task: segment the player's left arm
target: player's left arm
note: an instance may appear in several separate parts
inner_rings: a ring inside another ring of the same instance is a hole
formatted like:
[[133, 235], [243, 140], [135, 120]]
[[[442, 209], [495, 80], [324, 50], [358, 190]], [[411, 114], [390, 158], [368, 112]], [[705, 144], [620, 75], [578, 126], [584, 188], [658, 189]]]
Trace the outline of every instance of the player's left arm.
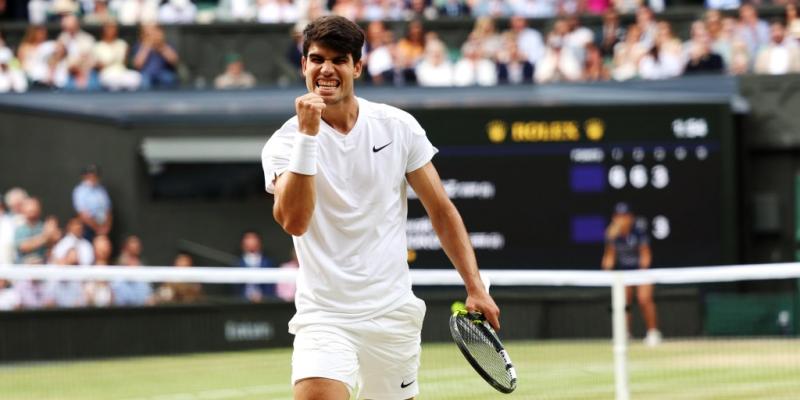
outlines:
[[407, 180], [423, 204], [445, 252], [463, 279], [467, 291], [466, 308], [471, 311], [478, 311], [482, 313], [490, 324], [496, 329], [500, 329], [499, 316], [499, 309], [487, 291], [481, 279], [475, 255], [466, 229], [458, 211], [448, 197], [441, 182], [439, 175], [432, 163], [428, 162], [423, 166], [406, 174]]

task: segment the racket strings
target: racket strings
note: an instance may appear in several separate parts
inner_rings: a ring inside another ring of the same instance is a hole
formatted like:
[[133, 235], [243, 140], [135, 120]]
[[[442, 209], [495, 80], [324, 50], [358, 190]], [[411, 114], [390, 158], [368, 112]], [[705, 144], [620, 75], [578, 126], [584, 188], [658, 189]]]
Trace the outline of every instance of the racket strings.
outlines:
[[467, 318], [458, 318], [457, 325], [468, 351], [483, 368], [487, 374], [491, 376], [498, 383], [507, 387], [511, 387], [512, 383], [512, 378], [506, 367], [505, 361], [496, 350], [494, 346], [483, 329]]

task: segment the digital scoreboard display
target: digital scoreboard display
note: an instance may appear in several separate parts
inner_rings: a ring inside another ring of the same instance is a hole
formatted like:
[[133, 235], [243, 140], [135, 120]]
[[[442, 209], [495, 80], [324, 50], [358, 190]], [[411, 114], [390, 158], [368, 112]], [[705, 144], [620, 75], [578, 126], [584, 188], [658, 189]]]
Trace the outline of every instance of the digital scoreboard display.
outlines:
[[[624, 202], [632, 209], [637, 225], [649, 235], [654, 267], [696, 266], [728, 263], [735, 261], [735, 214], [733, 118], [729, 104], [704, 104], [596, 106], [519, 108], [412, 110], [439, 151], [433, 160], [449, 195], [463, 217], [482, 268], [546, 268], [599, 269], [608, 226], [617, 203]], [[412, 192], [409, 197], [408, 240], [411, 266], [439, 268], [449, 264], [422, 205]]]

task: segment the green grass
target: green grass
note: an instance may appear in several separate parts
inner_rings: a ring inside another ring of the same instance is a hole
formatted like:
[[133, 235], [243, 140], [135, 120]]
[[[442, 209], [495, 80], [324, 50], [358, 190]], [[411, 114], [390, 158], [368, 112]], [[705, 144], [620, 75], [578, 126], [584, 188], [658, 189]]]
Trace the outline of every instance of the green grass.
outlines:
[[[4, 400], [140, 400], [259, 399], [278, 400], [291, 399], [289, 349], [58, 363], [18, 364], [0, 366], [0, 398]], [[748, 399], [800, 399], [800, 342], [792, 340], [749, 340], [713, 340], [669, 341], [656, 348], [647, 348], [634, 342], [628, 350], [632, 399]], [[474, 373], [453, 344], [424, 345], [420, 400], [478, 400], [506, 398], [529, 399], [612, 399], [614, 395], [613, 362], [610, 341], [586, 341], [508, 342], [507, 346], [519, 372], [519, 387], [511, 396], [505, 396], [493, 390]]]

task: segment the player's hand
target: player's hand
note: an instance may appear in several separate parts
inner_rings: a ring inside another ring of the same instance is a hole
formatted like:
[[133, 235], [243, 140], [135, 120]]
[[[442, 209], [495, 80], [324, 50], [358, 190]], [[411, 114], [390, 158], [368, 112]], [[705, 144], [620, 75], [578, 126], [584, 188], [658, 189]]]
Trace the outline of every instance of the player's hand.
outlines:
[[500, 311], [494, 300], [485, 290], [479, 291], [481, 292], [468, 294], [466, 301], [466, 309], [471, 312], [480, 312], [495, 330], [500, 330], [500, 324], [499, 317]]
[[295, 99], [295, 106], [298, 119], [299, 131], [304, 134], [315, 136], [319, 131], [319, 127], [321, 119], [322, 113], [326, 106], [322, 97], [314, 93], [308, 93]]

